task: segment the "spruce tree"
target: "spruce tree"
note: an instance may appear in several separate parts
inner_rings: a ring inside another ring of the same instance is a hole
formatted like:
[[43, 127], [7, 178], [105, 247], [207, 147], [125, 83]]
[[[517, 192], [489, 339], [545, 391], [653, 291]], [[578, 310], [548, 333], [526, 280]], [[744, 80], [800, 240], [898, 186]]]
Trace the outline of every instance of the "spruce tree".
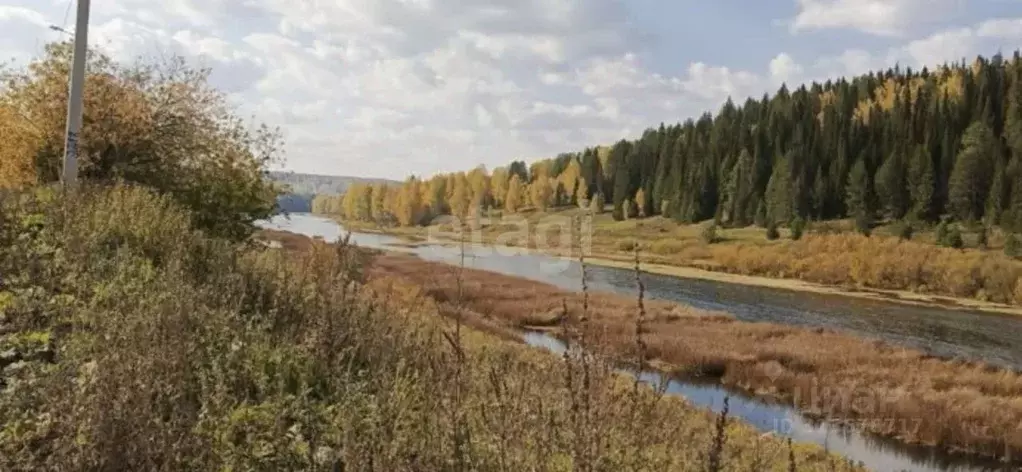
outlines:
[[791, 220], [792, 214], [792, 182], [788, 159], [786, 157], [778, 160], [775, 164], [773, 172], [767, 187], [766, 197], [767, 203], [767, 213], [772, 221], [776, 222], [787, 223]]
[[992, 155], [995, 139], [991, 130], [984, 122], [976, 121], [967, 129], [963, 138], [962, 145], [949, 180], [949, 206], [954, 216], [963, 221], [977, 221], [982, 218], [992, 179]]
[[905, 175], [905, 168], [899, 154], [892, 154], [879, 168], [875, 177], [875, 186], [878, 197], [887, 215], [893, 219], [900, 219], [906, 214], [908, 207], [907, 185]]
[[768, 217], [766, 209], [766, 205], [764, 201], [760, 200], [757, 206], [754, 223], [760, 227], [766, 227], [768, 223]]
[[925, 146], [918, 146], [913, 156], [907, 178], [907, 183], [911, 198], [912, 217], [919, 221], [928, 221], [934, 216], [934, 201], [935, 177], [932, 159]]
[[870, 190], [869, 180], [870, 178], [864, 160], [860, 159], [855, 164], [849, 174], [848, 181], [846, 188], [846, 206], [851, 217], [865, 221], [872, 221], [874, 211], [872, 204], [872, 198]]

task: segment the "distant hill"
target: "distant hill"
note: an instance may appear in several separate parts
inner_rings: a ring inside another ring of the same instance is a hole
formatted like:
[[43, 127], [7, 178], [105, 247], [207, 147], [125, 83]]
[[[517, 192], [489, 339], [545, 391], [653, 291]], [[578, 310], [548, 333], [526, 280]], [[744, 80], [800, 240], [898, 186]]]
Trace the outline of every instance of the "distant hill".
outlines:
[[271, 179], [286, 186], [289, 191], [278, 199], [281, 209], [288, 212], [311, 212], [311, 200], [316, 195], [336, 195], [344, 193], [350, 185], [357, 183], [390, 183], [397, 184], [398, 182], [385, 179], [378, 179], [347, 176], [335, 176], [277, 171], [273, 171], [268, 173]]

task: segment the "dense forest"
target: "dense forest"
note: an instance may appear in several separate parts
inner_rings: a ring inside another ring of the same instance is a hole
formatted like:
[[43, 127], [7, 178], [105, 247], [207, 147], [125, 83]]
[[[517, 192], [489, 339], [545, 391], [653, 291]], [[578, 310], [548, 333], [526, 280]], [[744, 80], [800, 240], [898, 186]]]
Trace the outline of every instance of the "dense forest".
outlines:
[[459, 215], [494, 207], [512, 211], [527, 205], [543, 210], [551, 206], [575, 204], [604, 208], [599, 202], [613, 205], [614, 217], [663, 215], [686, 223], [712, 219], [729, 226], [786, 224], [796, 219], [821, 220], [852, 217], [864, 231], [882, 218], [934, 222], [944, 219], [1001, 226], [1013, 231], [1022, 230], [1022, 61], [1017, 50], [1009, 61], [999, 55], [919, 70], [898, 67], [854, 78], [802, 85], [792, 90], [783, 85], [775, 94], [737, 104], [729, 99], [716, 114], [707, 113], [683, 123], [648, 129], [637, 139], [584, 149], [527, 165], [519, 160], [488, 173], [485, 168], [422, 179], [412, 176], [402, 186], [356, 185], [342, 198], [319, 198], [314, 210], [357, 219], [420, 224], [439, 214]]

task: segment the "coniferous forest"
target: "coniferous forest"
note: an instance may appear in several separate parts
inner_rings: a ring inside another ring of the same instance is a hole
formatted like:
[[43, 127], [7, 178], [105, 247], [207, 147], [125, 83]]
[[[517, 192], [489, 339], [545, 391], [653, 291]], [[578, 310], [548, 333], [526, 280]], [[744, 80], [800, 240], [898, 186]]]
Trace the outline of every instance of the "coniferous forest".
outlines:
[[595, 198], [613, 206], [614, 218], [623, 219], [627, 214], [662, 215], [685, 223], [713, 219], [727, 226], [852, 218], [861, 229], [886, 218], [933, 222], [943, 219], [1000, 226], [1012, 231], [1022, 230], [1022, 61], [1017, 50], [1009, 60], [1000, 55], [918, 70], [898, 67], [853, 78], [781, 88], [774, 94], [737, 103], [729, 99], [718, 112], [646, 130], [641, 137], [561, 155], [529, 165], [519, 160], [490, 174], [484, 169], [436, 176], [424, 181], [413, 176], [400, 186], [359, 186], [348, 192], [347, 198], [320, 199], [315, 210], [358, 218], [418, 225], [439, 214], [464, 215], [474, 209], [497, 207], [513, 211], [528, 204], [541, 208], [587, 202]]

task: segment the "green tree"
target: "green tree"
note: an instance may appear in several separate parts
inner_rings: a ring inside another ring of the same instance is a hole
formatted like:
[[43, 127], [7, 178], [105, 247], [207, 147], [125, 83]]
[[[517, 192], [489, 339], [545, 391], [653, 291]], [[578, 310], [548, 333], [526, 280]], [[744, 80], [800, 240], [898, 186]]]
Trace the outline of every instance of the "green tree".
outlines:
[[1020, 242], [1019, 238], [1015, 233], [1010, 233], [1006, 238], [1004, 248], [1004, 253], [1008, 256], [1013, 258], [1017, 258], [1022, 257], [1022, 242]]
[[846, 205], [849, 215], [854, 218], [860, 231], [866, 227], [871, 227], [874, 215], [873, 204], [873, 200], [869, 183], [870, 181], [869, 174], [866, 168], [864, 160], [861, 159], [856, 162], [848, 176], [848, 182], [846, 188]]
[[777, 224], [773, 218], [766, 218], [766, 238], [771, 241], [776, 240], [780, 238], [780, 234], [778, 229]]
[[774, 222], [781, 222], [786, 223], [790, 221], [792, 216], [792, 185], [791, 174], [789, 166], [789, 161], [786, 157], [779, 160], [775, 165], [767, 187], [766, 199], [767, 203], [767, 212], [769, 216]]
[[795, 217], [792, 221], [790, 226], [791, 232], [791, 239], [796, 241], [801, 239], [803, 235], [806, 228], [806, 222], [803, 218], [799, 217]]
[[879, 168], [875, 177], [875, 187], [879, 198], [888, 216], [894, 219], [901, 219], [907, 212], [909, 204], [909, 198], [904, 165], [899, 154], [892, 154]]
[[949, 182], [949, 204], [954, 216], [963, 221], [979, 221], [983, 216], [986, 202], [992, 179], [992, 155], [995, 138], [990, 128], [984, 122], [978, 121], [968, 127], [963, 138], [961, 150], [958, 155]]
[[715, 222], [711, 222], [704, 225], [701, 231], [700, 236], [701, 240], [706, 244], [712, 244], [717, 243], [719, 239], [717, 231], [717, 226]]
[[925, 147], [919, 146], [913, 156], [910, 166], [907, 180], [911, 198], [913, 218], [920, 221], [929, 221], [934, 215], [934, 192], [936, 183], [933, 162]]

